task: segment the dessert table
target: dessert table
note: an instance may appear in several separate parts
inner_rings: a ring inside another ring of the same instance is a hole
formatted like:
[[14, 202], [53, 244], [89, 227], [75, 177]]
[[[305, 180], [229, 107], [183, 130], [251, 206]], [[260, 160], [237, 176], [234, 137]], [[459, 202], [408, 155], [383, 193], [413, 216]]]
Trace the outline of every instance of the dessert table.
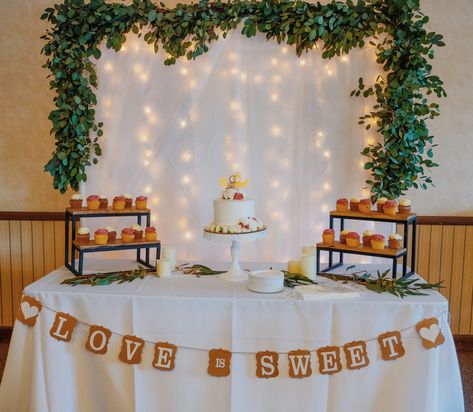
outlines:
[[[151, 276], [127, 284], [103, 286], [66, 286], [59, 283], [72, 274], [63, 267], [28, 286], [25, 293], [41, 301], [43, 308], [34, 328], [16, 321], [5, 371], [0, 388], [0, 411], [206, 411], [394, 411], [463, 411], [463, 395], [457, 358], [448, 322], [448, 302], [439, 294], [433, 291], [428, 296], [400, 298], [385, 294], [375, 294], [358, 285], [361, 297], [339, 300], [321, 300], [303, 301], [291, 290], [265, 295], [247, 291], [246, 282], [227, 282], [216, 277], [198, 277], [176, 274], [166, 278]], [[437, 317], [446, 342], [435, 349], [425, 350], [414, 328], [403, 331], [404, 356], [394, 361], [382, 361], [376, 339], [366, 342], [371, 364], [360, 370], [343, 370], [333, 375], [319, 375], [312, 352], [313, 375], [303, 379], [289, 378], [286, 352], [304, 347], [311, 350], [328, 345], [342, 345], [353, 340], [374, 338], [381, 333], [410, 327], [426, 317]], [[114, 332], [139, 336], [146, 341], [140, 365], [128, 365], [118, 360], [122, 336], [112, 333], [107, 353], [103, 355], [94, 354], [84, 349], [88, 331], [88, 324], [103, 325]], [[280, 352], [279, 377], [261, 380], [255, 376], [255, 353], [266, 349]], [[178, 345], [175, 370], [162, 372], [152, 367], [153, 343], [160, 341]], [[232, 350], [231, 372], [228, 377], [214, 377], [207, 374], [208, 352], [212, 347]], [[50, 338], [49, 332], [55, 316], [55, 311], [70, 313], [79, 320], [70, 343]], [[115, 260], [99, 261], [87, 261], [87, 270], [124, 269], [124, 262]], [[243, 264], [243, 268], [266, 269], [270, 264]], [[227, 267], [225, 263], [212, 263], [211, 268]]]

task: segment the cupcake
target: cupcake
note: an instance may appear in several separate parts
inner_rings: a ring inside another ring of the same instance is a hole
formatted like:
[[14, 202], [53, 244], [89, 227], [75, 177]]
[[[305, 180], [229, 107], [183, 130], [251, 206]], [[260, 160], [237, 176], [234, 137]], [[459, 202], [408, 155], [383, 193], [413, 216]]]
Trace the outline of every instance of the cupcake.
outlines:
[[153, 227], [146, 227], [145, 230], [145, 240], [148, 241], [156, 241], [157, 239], [157, 233], [155, 228]]
[[363, 245], [366, 246], [371, 247], [371, 239], [374, 234], [374, 232], [370, 231], [366, 231], [364, 232], [363, 233], [363, 238], [362, 236]]
[[143, 238], [143, 230], [141, 226], [137, 224], [132, 225], [132, 227], [134, 231], [134, 239], [137, 240], [142, 240]]
[[406, 198], [402, 198], [399, 202], [399, 213], [402, 214], [409, 214], [411, 211], [411, 203], [410, 199]]
[[402, 242], [403, 238], [400, 234], [394, 233], [392, 235], [391, 233], [388, 239], [388, 245], [390, 249], [400, 249], [402, 246]]
[[70, 207], [74, 209], [77, 209], [82, 208], [83, 200], [83, 199], [82, 195], [78, 194], [75, 194], [71, 196], [70, 203]]
[[98, 195], [91, 195], [87, 197], [87, 206], [89, 210], [98, 210], [100, 206], [100, 202], [99, 197]]
[[85, 227], [82, 227], [78, 229], [76, 236], [76, 240], [79, 244], [84, 245], [88, 245], [90, 240], [90, 233], [89, 229]]
[[106, 196], [104, 195], [100, 195], [99, 198], [100, 205], [100, 209], [107, 209], [108, 205], [108, 200]]
[[102, 228], [95, 231], [94, 240], [95, 244], [100, 245], [106, 245], [108, 242], [108, 230], [104, 228]]
[[121, 236], [123, 244], [124, 243], [130, 243], [134, 241], [135, 239], [135, 231], [131, 228], [126, 228], [121, 231]]
[[145, 196], [138, 196], [135, 201], [135, 203], [136, 209], [141, 210], [146, 209], [147, 207], [147, 202], [148, 198]]
[[367, 199], [361, 199], [359, 203], [358, 208], [361, 213], [366, 213], [366, 214], [371, 212], [371, 203], [370, 199], [365, 198]]
[[383, 212], [388, 215], [396, 215], [397, 211], [397, 205], [395, 201], [393, 200], [387, 200], [384, 204], [383, 208]]
[[355, 232], [349, 232], [347, 235], [346, 240], [347, 246], [351, 247], [352, 248], [358, 248], [360, 245], [360, 236]]
[[385, 239], [383, 235], [378, 234], [374, 234], [371, 239], [371, 247], [376, 250], [384, 250], [385, 246]]
[[339, 239], [341, 244], [346, 244], [346, 238], [348, 234], [349, 232], [350, 234], [350, 230], [342, 230], [340, 233], [340, 237]]
[[132, 206], [132, 196], [129, 194], [124, 194], [122, 195], [125, 199], [125, 208], [131, 208]]
[[341, 212], [347, 212], [349, 207], [349, 203], [348, 199], [344, 198], [341, 198], [337, 200], [336, 205], [336, 211]]
[[123, 210], [125, 207], [125, 198], [122, 196], [115, 196], [113, 200], [113, 209], [116, 210]]
[[326, 246], [334, 246], [335, 232], [333, 229], [326, 229], [323, 231], [322, 238], [323, 244]]
[[108, 243], [110, 244], [115, 242], [116, 241], [116, 237], [117, 235], [116, 230], [112, 227], [107, 227], [104, 229], [107, 229], [108, 233]]
[[359, 204], [359, 199], [357, 198], [351, 198], [350, 201], [350, 210], [356, 212], [360, 210], [358, 208]]
[[381, 213], [383, 213], [383, 207], [388, 198], [385, 197], [382, 197], [378, 198], [376, 203], [377, 207], [377, 211]]

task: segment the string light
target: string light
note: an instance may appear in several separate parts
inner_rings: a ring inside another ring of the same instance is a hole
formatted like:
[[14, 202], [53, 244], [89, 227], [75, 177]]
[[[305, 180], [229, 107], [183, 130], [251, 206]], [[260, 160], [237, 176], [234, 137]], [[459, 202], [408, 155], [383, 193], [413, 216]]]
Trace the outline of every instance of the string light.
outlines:
[[273, 181], [272, 179], [271, 186], [273, 188], [278, 188], [280, 187], [280, 183], [279, 180], [275, 179]]
[[178, 219], [178, 226], [183, 229], [187, 227], [187, 219], [185, 217]]
[[327, 213], [328, 211], [328, 206], [327, 204], [323, 204], [321, 208], [321, 210], [323, 213]]
[[187, 122], [185, 120], [181, 120], [180, 122], [180, 126], [181, 128], [185, 128], [187, 126]]
[[341, 61], [344, 62], [348, 62], [349, 60], [348, 56], [345, 55], [341, 57]]
[[323, 132], [320, 131], [317, 133], [318, 137], [323, 137], [324, 136]]
[[187, 162], [191, 160], [192, 158], [192, 154], [189, 152], [183, 152], [181, 155], [181, 157], [182, 161]]
[[305, 59], [301, 59], [299, 62], [300, 66], [305, 66], [306, 62]]
[[184, 76], [188, 74], [188, 72], [187, 68], [181, 68], [180, 72], [182, 76], [183, 74]]
[[323, 187], [325, 191], [330, 191], [331, 187], [329, 183], [324, 183]]
[[271, 98], [272, 101], [274, 102], [278, 101], [279, 97], [280, 96], [276, 93], [272, 93]]
[[230, 109], [235, 110], [239, 109], [240, 108], [240, 104], [239, 102], [234, 100], [230, 102]]
[[281, 80], [281, 76], [279, 75], [274, 75], [272, 79], [274, 83], [279, 83]]
[[185, 231], [184, 238], [187, 242], [188, 241], [192, 240], [193, 236], [193, 233], [191, 231], [187, 231], [186, 233]]
[[104, 65], [104, 69], [107, 73], [108, 72], [112, 71], [113, 67], [112, 63], [108, 62]]
[[155, 205], [158, 205], [160, 203], [160, 199], [159, 197], [155, 197], [152, 199], [152, 203]]
[[329, 158], [330, 158], [330, 153], [328, 150], [323, 153], [324, 157]]
[[139, 75], [139, 79], [143, 82], [147, 82], [148, 80], [148, 75], [145, 73], [143, 73]]
[[183, 184], [187, 184], [190, 183], [190, 179], [191, 180], [189, 176], [188, 175], [184, 175], [182, 178], [182, 182]]
[[271, 60], [271, 64], [274, 66], [278, 64], [278, 60], [276, 58], [272, 58]]
[[288, 48], [287, 47], [283, 47], [281, 51], [284, 55], [285, 54], [288, 52]]
[[152, 113], [151, 107], [149, 106], [145, 106], [144, 109], [144, 113], [148, 115]]
[[197, 83], [194, 79], [191, 79], [189, 82], [189, 87], [192, 89], [196, 87]]
[[242, 82], [246, 82], [247, 80], [247, 75], [246, 73], [242, 73], [240, 76], [240, 81]]
[[148, 166], [149, 165], [149, 161], [147, 160], [144, 161], [144, 166]]
[[275, 136], [280, 136], [281, 132], [281, 128], [278, 126], [274, 126], [272, 129], [272, 134]]

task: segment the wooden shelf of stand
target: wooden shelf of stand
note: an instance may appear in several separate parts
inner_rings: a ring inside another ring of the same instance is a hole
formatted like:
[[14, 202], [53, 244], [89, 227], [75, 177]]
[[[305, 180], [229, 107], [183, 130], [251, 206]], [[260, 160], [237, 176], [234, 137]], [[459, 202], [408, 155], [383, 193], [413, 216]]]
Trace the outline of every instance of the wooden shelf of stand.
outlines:
[[368, 247], [361, 244], [358, 248], [350, 247], [337, 241], [336, 241], [333, 246], [326, 245], [321, 242], [316, 245], [318, 249], [325, 251], [339, 252], [355, 254], [383, 257], [388, 257], [392, 258], [402, 256], [407, 253], [405, 248], [396, 249], [392, 249], [385, 247], [385, 250], [379, 250]]
[[130, 248], [135, 248], [138, 246], [150, 246], [148, 245], [155, 246], [161, 243], [159, 240], [151, 241], [141, 240], [130, 242], [124, 242], [118, 237], [114, 242], [103, 245], [96, 244], [92, 238], [88, 244], [80, 244], [77, 240], [73, 241], [74, 247], [79, 250], [89, 250], [98, 248], [114, 250], [117, 250], [117, 246], [130, 246]]
[[373, 210], [369, 213], [365, 213], [357, 212], [353, 211], [341, 212], [335, 210], [330, 212], [330, 217], [361, 220], [380, 221], [396, 223], [401, 223], [410, 222], [416, 218], [416, 213], [402, 214], [390, 215], [379, 212]]
[[90, 215], [97, 216], [99, 215], [103, 217], [109, 216], [134, 215], [132, 216], [142, 215], [146, 215], [150, 213], [150, 209], [137, 209], [133, 205], [133, 207], [120, 210], [116, 210], [111, 207], [104, 208], [95, 210], [91, 210], [87, 208], [74, 208], [66, 207], [66, 213], [76, 216], [82, 216], [86, 217]]

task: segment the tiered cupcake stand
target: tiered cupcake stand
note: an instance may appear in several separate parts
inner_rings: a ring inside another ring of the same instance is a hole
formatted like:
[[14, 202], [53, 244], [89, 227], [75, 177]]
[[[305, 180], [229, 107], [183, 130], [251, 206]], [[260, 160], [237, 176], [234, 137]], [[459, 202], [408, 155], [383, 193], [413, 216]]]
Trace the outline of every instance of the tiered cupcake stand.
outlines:
[[[350, 254], [361, 255], [385, 258], [392, 260], [392, 277], [397, 278], [397, 270], [398, 262], [402, 257], [402, 277], [410, 277], [415, 271], [416, 239], [416, 214], [412, 213], [408, 214], [397, 214], [393, 216], [378, 212], [373, 211], [368, 214], [352, 211], [344, 212], [332, 211], [330, 214], [330, 228], [334, 230], [334, 219], [340, 219], [340, 231], [344, 230], [345, 220], [357, 220], [377, 222], [382, 222], [394, 224], [403, 225], [404, 229], [404, 239], [403, 248], [398, 250], [386, 248], [383, 250], [376, 250], [361, 244], [359, 248], [352, 248], [337, 241], [332, 247], [319, 242], [316, 246], [317, 250], [317, 273], [321, 272], [320, 267], [320, 255], [321, 251], [326, 251], [329, 255], [328, 267], [322, 270], [322, 272], [328, 272], [343, 265], [343, 254]], [[411, 260], [410, 271], [407, 273], [407, 258], [409, 247], [411, 248]], [[338, 253], [339, 257], [338, 262], [333, 263], [333, 253]], [[412, 238], [409, 245], [409, 227], [412, 226]]]
[[[104, 245], [96, 245], [92, 239], [85, 245], [77, 242], [76, 237], [76, 227], [81, 218], [93, 218], [116, 217], [137, 216], [137, 224], [141, 225], [142, 218], [146, 218], [146, 226], [150, 226], [151, 222], [151, 214], [149, 209], [138, 210], [134, 207], [121, 210], [115, 210], [110, 207], [106, 209], [92, 210], [85, 208], [78, 209], [66, 208], [65, 219], [65, 266], [72, 272], [77, 275], [81, 275], [83, 271], [84, 255], [88, 253], [104, 252], [115, 250], [136, 250], [136, 261], [149, 268], [156, 267], [150, 263], [150, 250], [156, 248], [156, 259], [160, 258], [160, 249], [161, 245], [159, 240], [151, 241], [140, 240], [129, 243], [124, 243], [119, 237], [112, 243]], [[72, 232], [71, 241], [69, 237], [70, 223], [72, 224]], [[78, 254], [78, 269], [76, 269], [76, 254]], [[143, 248], [145, 251], [145, 259], [141, 258]]]

